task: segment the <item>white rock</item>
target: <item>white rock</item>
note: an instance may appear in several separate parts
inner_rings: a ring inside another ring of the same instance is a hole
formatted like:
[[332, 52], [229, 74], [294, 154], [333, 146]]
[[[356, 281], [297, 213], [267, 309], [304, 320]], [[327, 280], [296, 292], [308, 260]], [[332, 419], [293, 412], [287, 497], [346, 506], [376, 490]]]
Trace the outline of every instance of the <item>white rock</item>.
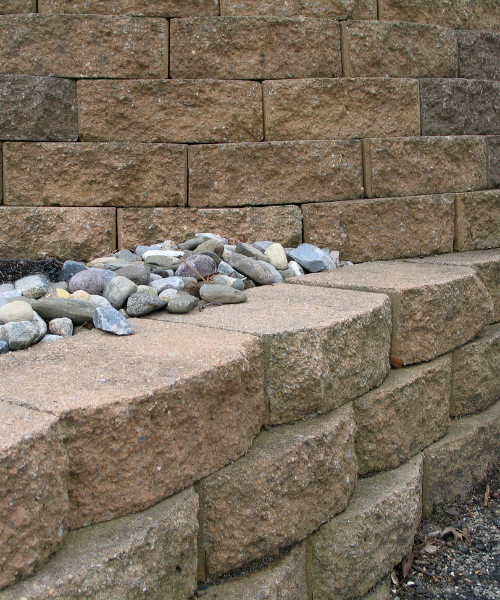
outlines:
[[219, 241], [223, 244], [229, 244], [228, 239], [227, 239], [216, 234], [208, 233], [196, 233], [195, 236], [197, 238], [203, 237], [206, 238], [214, 239]]
[[273, 243], [266, 249], [264, 253], [269, 259], [271, 264], [275, 269], [280, 270], [286, 270], [288, 266], [288, 262], [285, 251], [282, 245], [278, 243]]

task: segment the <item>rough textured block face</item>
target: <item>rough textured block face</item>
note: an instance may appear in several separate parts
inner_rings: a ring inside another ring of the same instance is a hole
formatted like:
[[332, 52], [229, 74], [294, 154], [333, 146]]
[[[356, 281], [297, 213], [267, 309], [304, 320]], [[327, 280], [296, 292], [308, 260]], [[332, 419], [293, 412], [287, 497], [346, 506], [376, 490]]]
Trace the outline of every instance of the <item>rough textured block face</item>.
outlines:
[[0, 256], [7, 258], [26, 258], [39, 260], [47, 255], [54, 256], [61, 260], [88, 260], [115, 251], [116, 229], [115, 215], [117, 211], [113, 208], [49, 208], [27, 207], [0, 207]]
[[495, 135], [500, 133], [500, 82], [479, 80], [461, 79], [424, 79], [420, 81], [421, 99], [422, 135], [466, 135], [470, 134]]
[[388, 372], [390, 326], [390, 307], [386, 296], [296, 287], [281, 285], [276, 287], [264, 286], [247, 292], [248, 302], [241, 304], [224, 306], [224, 310], [208, 310], [187, 315], [174, 315], [157, 312], [151, 317], [199, 325], [205, 327], [240, 331], [258, 336], [262, 339], [266, 358], [264, 367], [265, 396], [269, 411], [269, 421], [274, 424], [289, 422], [317, 413], [321, 414], [344, 404], [381, 383]]
[[262, 138], [262, 99], [261, 84], [257, 82], [202, 80], [156, 80], [102, 81], [78, 81], [79, 121], [79, 134], [82, 141], [119, 141], [212, 143], [217, 142], [258, 141]]
[[357, 463], [354, 451], [355, 426], [351, 406], [346, 406], [321, 419], [295, 425], [279, 427], [259, 434], [246, 456], [202, 481], [199, 488], [200, 500], [200, 528], [205, 555], [206, 577], [212, 578], [268, 555], [303, 539], [322, 524], [347, 506], [356, 482]]
[[167, 75], [168, 23], [163, 19], [142, 19], [126, 17], [75, 15], [21, 15], [0, 17], [0, 72], [11, 74], [84, 78], [161, 78]]
[[174, 78], [255, 79], [272, 79], [314, 77], [336, 77], [342, 74], [340, 50], [340, 25], [334, 21], [304, 18], [298, 19], [280, 19], [260, 17], [217, 17], [211, 18], [176, 19], [171, 22], [171, 37], [170, 76]]
[[455, 195], [456, 213], [456, 225], [455, 250], [462, 251], [486, 249], [500, 246], [500, 191], [494, 190], [465, 194], [459, 194]]
[[130, 209], [118, 209], [118, 244], [120, 248], [134, 248], [140, 244], [152, 244], [172, 238], [180, 243], [200, 231], [210, 231], [228, 238], [231, 243], [237, 243], [238, 241], [271, 240], [282, 243], [286, 247], [294, 247], [302, 242], [302, 216], [299, 208], [295, 206], [273, 206], [271, 207], [258, 207], [223, 209], [184, 209], [180, 208]]
[[359, 600], [391, 600], [392, 596], [391, 591], [392, 581], [389, 575], [380, 582], [369, 592]]
[[391, 198], [372, 200], [359, 200], [311, 204], [302, 207], [304, 222], [304, 238], [306, 242], [339, 250], [341, 259], [356, 262], [362, 262], [372, 260], [387, 260], [409, 256], [427, 255], [437, 252], [451, 252], [453, 248], [454, 234], [454, 198], [448, 194], [439, 196], [421, 196], [402, 198]]
[[88, 143], [6, 143], [4, 147], [6, 166], [6, 178], [5, 205], [113, 206], [181, 206], [187, 204], [187, 146], [162, 144]]
[[500, 79], [500, 34], [496, 34], [482, 31], [462, 31], [457, 33], [459, 58], [459, 76], [462, 78], [495, 80]]
[[430, 360], [472, 340], [492, 319], [493, 303], [485, 287], [477, 277], [472, 269], [442, 265], [422, 264], [395, 261], [363, 263], [353, 267], [288, 279], [287, 283], [383, 293], [390, 297], [392, 309], [392, 329], [391, 354], [405, 365]]
[[465, 137], [419, 137], [366, 140], [364, 146], [366, 159], [365, 166], [365, 184], [368, 197], [403, 196], [468, 191], [487, 187], [486, 148], [484, 138], [468, 136]]
[[32, 13], [36, 12], [36, 1], [32, 0], [0, 0], [0, 14]]
[[421, 454], [397, 469], [358, 481], [355, 492], [346, 510], [321, 527], [310, 539], [312, 554], [311, 572], [312, 592], [315, 600], [339, 600], [360, 596], [369, 590], [411, 551], [415, 531], [421, 518], [422, 458]]
[[[2, 380], [2, 394], [5, 399], [15, 398], [17, 403], [59, 415], [72, 475], [69, 485], [70, 509], [69, 522], [72, 529], [142, 510], [179, 491], [238, 457], [246, 451], [262, 425], [264, 413], [262, 393], [262, 356], [260, 342], [251, 336], [135, 319], [130, 322], [137, 333], [124, 339], [95, 330], [61, 343], [32, 348], [29, 353], [9, 353], [5, 359], [5, 376]], [[30, 387], [34, 364], [43, 369], [45, 376]]]
[[[66, 481], [68, 465], [66, 453], [63, 447], [61, 431], [54, 416], [40, 413], [7, 403], [1, 399], [0, 404], [0, 546], [2, 550], [0, 557], [0, 589], [12, 583], [17, 579], [28, 575], [41, 566], [60, 545], [66, 528], [66, 518], [68, 510], [68, 499]], [[0, 359], [0, 371], [3, 378], [8, 368], [3, 355]]]
[[344, 75], [350, 77], [377, 77], [381, 76], [417, 78], [424, 77], [458, 77], [458, 67], [457, 39], [454, 31], [438, 26], [396, 22], [359, 21], [343, 23]]
[[221, 0], [221, 15], [243, 16], [250, 15], [292, 17], [302, 16], [309, 17], [317, 17], [340, 20], [351, 19], [377, 19], [377, 0], [294, 0], [287, 2], [276, 2], [272, 0]]
[[339, 79], [308, 79], [288, 81], [267, 81], [263, 83], [265, 134], [267, 140], [358, 138], [397, 135], [420, 135], [420, 121], [418, 91], [418, 82], [409, 80], [381, 78], [341, 78]]
[[486, 139], [488, 162], [488, 188], [500, 188], [500, 136], [488, 136]]
[[190, 598], [196, 588], [197, 516], [198, 498], [195, 492], [190, 488], [141, 513], [82, 529], [68, 534], [60, 551], [35, 576], [0, 593], [1, 600], [21, 600], [28, 597], [32, 600], [65, 600], [84, 597], [104, 598], [111, 600], [134, 600], [144, 597], [146, 589], [151, 598]]
[[293, 549], [285, 556], [264, 570], [238, 579], [210, 587], [206, 591], [198, 590], [197, 595], [205, 600], [246, 600], [308, 600], [306, 573], [306, 566], [305, 545], [301, 544]]
[[423, 516], [427, 518], [438, 503], [451, 502], [457, 498], [464, 498], [476, 484], [483, 480], [489, 471], [500, 462], [500, 451], [497, 438], [500, 434], [500, 401], [480, 414], [453, 421], [446, 436], [425, 450], [424, 457]]
[[356, 442], [356, 454], [358, 458], [361, 474], [394, 468], [445, 435], [449, 423], [451, 382], [451, 356], [446, 356], [424, 364], [391, 371], [388, 377], [381, 386], [357, 399], [353, 404], [358, 431]]
[[189, 147], [189, 201], [191, 206], [229, 206], [302, 203], [337, 200], [362, 197], [364, 189], [361, 162], [361, 142], [353, 140], [345, 141], [329, 141], [273, 142], [193, 146]]
[[39, 12], [46, 13], [105, 14], [127, 14], [139, 16], [168, 17], [184, 17], [202, 15], [219, 15], [218, 0], [172, 0], [122, 0], [118, 3], [114, 0], [39, 0], [38, 5]]
[[76, 82], [64, 79], [35, 77], [16, 75], [0, 75], [0, 140], [58, 141], [76, 141], [78, 136]]

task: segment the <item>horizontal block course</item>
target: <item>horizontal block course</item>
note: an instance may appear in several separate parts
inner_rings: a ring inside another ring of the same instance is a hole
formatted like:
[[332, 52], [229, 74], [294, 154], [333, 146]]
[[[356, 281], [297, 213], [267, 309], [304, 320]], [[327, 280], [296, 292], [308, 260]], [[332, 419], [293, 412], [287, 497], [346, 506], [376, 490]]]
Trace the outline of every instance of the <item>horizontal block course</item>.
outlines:
[[454, 31], [437, 26], [412, 23], [369, 21], [355, 21], [342, 24], [343, 31], [344, 67], [344, 77], [376, 77], [380, 76], [418, 78], [423, 77], [458, 77], [458, 62], [457, 39]]
[[167, 20], [123, 17], [77, 15], [12, 15], [0, 17], [0, 73], [26, 75], [80, 78], [161, 78], [167, 76], [168, 25]]
[[38, 0], [38, 10], [42, 13], [107, 14], [127, 14], [139, 16], [168, 17], [184, 17], [200, 15], [219, 15], [218, 0], [121, 0], [117, 2], [113, 0]]
[[418, 82], [413, 80], [381, 78], [341, 78], [339, 79], [313, 79], [270, 81], [263, 82], [265, 136], [267, 140], [322, 139], [389, 136], [394, 135], [420, 135], [420, 121], [418, 91]]
[[276, 2], [272, 0], [220, 0], [221, 15], [243, 16], [250, 15], [292, 17], [298, 16], [327, 18], [340, 20], [351, 19], [377, 19], [377, 0], [293, 0], [286, 2]]
[[486, 139], [488, 162], [488, 187], [493, 188], [500, 188], [500, 136], [487, 136]]
[[174, 78], [255, 79], [271, 79], [313, 77], [335, 77], [342, 74], [340, 47], [340, 27], [337, 22], [323, 19], [283, 19], [255, 17], [216, 17], [209, 18], [175, 19], [171, 21], [171, 37], [170, 76]]
[[0, 0], [0, 14], [8, 14], [31, 13], [36, 13], [36, 0]]
[[191, 143], [257, 141], [262, 138], [262, 107], [261, 84], [256, 82], [208, 80], [149, 80], [107, 81], [78, 81], [79, 123], [79, 134], [82, 141], [126, 141]]
[[500, 80], [500, 34], [480, 31], [457, 31], [459, 58], [459, 78]]
[[455, 250], [460, 251], [477, 250], [500, 247], [500, 190], [490, 190], [480, 192], [459, 194], [455, 195], [456, 211], [456, 227]]
[[318, 141], [274, 142], [189, 146], [189, 206], [230, 206], [303, 203], [363, 197], [363, 186], [361, 144], [358, 140], [343, 141]]
[[187, 204], [187, 147], [183, 145], [127, 143], [5, 143], [4, 147], [6, 168], [5, 205], [84, 206], [181, 206]]

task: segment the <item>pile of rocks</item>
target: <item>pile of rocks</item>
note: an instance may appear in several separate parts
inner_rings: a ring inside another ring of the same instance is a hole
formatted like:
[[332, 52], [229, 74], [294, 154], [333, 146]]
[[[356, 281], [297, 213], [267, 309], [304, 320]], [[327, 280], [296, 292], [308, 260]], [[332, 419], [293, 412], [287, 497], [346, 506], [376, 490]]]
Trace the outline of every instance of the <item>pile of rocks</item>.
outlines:
[[143, 316], [158, 309], [164, 309], [172, 313], [187, 313], [198, 305], [237, 303], [248, 300], [243, 290], [260, 285], [282, 283], [286, 278], [353, 265], [349, 262], [339, 263], [339, 253], [309, 244], [302, 244], [296, 248], [285, 248], [280, 244], [267, 241], [229, 245], [227, 239], [211, 233], [199, 233], [193, 238], [178, 244], [170, 240], [150, 246], [138, 246], [134, 252], [123, 250], [109, 256], [98, 258], [87, 264], [74, 261], [65, 261], [62, 271], [63, 281], [51, 283], [45, 274], [37, 274], [21, 278], [13, 284], [0, 284], [0, 353], [27, 348], [34, 344], [47, 342], [73, 335], [75, 326], [88, 324], [116, 335], [127, 335], [135, 333], [127, 318]]

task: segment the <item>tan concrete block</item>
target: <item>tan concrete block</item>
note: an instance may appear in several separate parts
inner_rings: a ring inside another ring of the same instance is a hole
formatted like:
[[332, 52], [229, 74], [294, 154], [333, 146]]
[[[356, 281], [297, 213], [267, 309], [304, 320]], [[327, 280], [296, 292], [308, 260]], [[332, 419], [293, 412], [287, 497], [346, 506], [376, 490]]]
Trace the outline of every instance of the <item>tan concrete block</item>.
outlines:
[[340, 251], [341, 259], [356, 262], [375, 260], [388, 260], [405, 257], [431, 254], [435, 252], [449, 252], [453, 251], [455, 213], [453, 195], [437, 195], [369, 200], [370, 199], [303, 205], [302, 210], [304, 221], [304, 241], [321, 246], [326, 246]]
[[271, 0], [221, 0], [221, 15], [241, 16], [252, 15], [286, 17], [295, 17], [299, 16], [312, 17], [317, 17], [340, 20], [353, 19], [377, 19], [377, 0], [293, 0], [286, 2], [275, 2]]
[[312, 592], [315, 600], [339, 600], [360, 596], [368, 591], [410, 552], [415, 532], [421, 517], [422, 456], [420, 455], [397, 469], [358, 481], [355, 492], [346, 510], [324, 525], [309, 538], [312, 559], [311, 570]]
[[[0, 589], [33, 572], [43, 564], [60, 545], [66, 529], [66, 518], [68, 510], [67, 477], [68, 473], [68, 460], [63, 445], [62, 435], [56, 417], [19, 407], [4, 401], [2, 396], [0, 406]], [[8, 367], [3, 355], [0, 359], [0, 372], [3, 381]]]
[[338, 79], [313, 79], [270, 81], [263, 82], [265, 136], [267, 140], [357, 138], [399, 135], [420, 135], [420, 123], [418, 82], [413, 80], [382, 78], [340, 78]]
[[372, 21], [358, 21], [342, 23], [344, 76], [353, 77], [377, 77], [381, 76], [414, 78], [427, 77], [458, 77], [458, 48], [456, 35], [454, 31], [443, 27], [411, 23]]
[[171, 21], [171, 37], [170, 76], [174, 78], [255, 79], [271, 79], [313, 77], [336, 77], [342, 74], [340, 46], [340, 25], [335, 21], [305, 18], [287, 19], [263, 17], [215, 17], [209, 18], [176, 19]]
[[8, 205], [85, 206], [179, 206], [187, 204], [187, 146], [168, 144], [84, 143], [5, 143], [6, 186], [4, 203]]
[[357, 463], [354, 451], [355, 428], [352, 407], [346, 406], [321, 419], [277, 428], [262, 432], [244, 457], [200, 482], [200, 532], [205, 556], [206, 578], [212, 578], [264, 557], [303, 539], [326, 521], [346, 507], [355, 485], [357, 474]]
[[[9, 353], [4, 360], [5, 374], [2, 378], [2, 398], [59, 416], [69, 458], [71, 477], [69, 484], [70, 509], [69, 528], [76, 528], [142, 510], [179, 491], [245, 453], [259, 431], [264, 417], [261, 344], [254, 336], [134, 319], [130, 322], [137, 333], [126, 338], [114, 336], [95, 330], [55, 344], [32, 348], [28, 353]], [[30, 386], [35, 366], [45, 374]]]
[[179, 242], [183, 241], [201, 231], [208, 231], [222, 235], [232, 243], [239, 241], [271, 240], [282, 243], [284, 246], [291, 247], [299, 245], [302, 240], [302, 219], [300, 208], [293, 206], [274, 206], [270, 207], [258, 207], [219, 209], [156, 208], [152, 209], [130, 208], [118, 209], [118, 247], [134, 249], [139, 244], [152, 244], [172, 238]]
[[202, 15], [219, 15], [218, 0], [182, 0], [182, 3], [177, 0], [122, 0], [118, 3], [114, 0], [38, 0], [38, 11], [44, 13], [104, 14], [128, 14], [137, 16], [168, 17], [184, 17]]
[[0, 0], [0, 14], [32, 13], [36, 12], [36, 0]]
[[306, 564], [305, 545], [301, 544], [292, 549], [289, 553], [263, 570], [237, 579], [209, 587], [207, 590], [197, 590], [197, 596], [206, 600], [253, 600], [257, 599], [266, 600], [308, 600], [306, 573]]
[[26, 75], [67, 77], [72, 78], [133, 78], [137, 77], [158, 79], [168, 75], [168, 25], [167, 20], [127, 17], [77, 15], [36, 15], [13, 15], [0, 17], [0, 73]]
[[500, 401], [480, 414], [459, 419], [453, 421], [446, 436], [425, 450], [424, 462], [423, 511], [424, 518], [428, 517], [436, 505], [445, 502], [451, 502], [458, 498], [464, 498], [478, 483], [484, 479], [489, 471], [500, 462], [500, 449], [498, 443], [500, 432]]
[[394, 261], [390, 262], [370, 262], [332, 271], [307, 275], [299, 278], [286, 279], [287, 283], [302, 285], [346, 289], [387, 294], [391, 300], [392, 314], [392, 329], [391, 354], [397, 363], [410, 364], [429, 360], [454, 349], [473, 339], [491, 320], [493, 303], [484, 285], [470, 268]]
[[56, 600], [90, 597], [111, 600], [133, 600], [144, 597], [146, 593], [151, 597], [178, 599], [191, 597], [197, 586], [196, 575], [197, 563], [196, 558], [198, 524], [197, 520], [198, 498], [194, 490], [190, 488], [139, 514], [124, 517], [69, 533], [60, 550], [34, 577], [0, 592], [0, 600], [45, 600], [49, 598]]
[[115, 220], [116, 210], [112, 208], [50, 208], [28, 207], [0, 207], [0, 257], [5, 258], [17, 258], [40, 259], [47, 255], [54, 256], [62, 260], [87, 260], [113, 252], [116, 244], [116, 224]]
[[242, 304], [225, 305], [223, 310], [194, 311], [186, 315], [174, 315], [163, 311], [152, 314], [151, 318], [194, 324], [204, 327], [239, 331], [255, 335], [262, 339], [266, 359], [264, 369], [265, 400], [269, 411], [269, 421], [274, 424], [289, 422], [316, 414], [321, 414], [338, 407], [379, 385], [388, 373], [389, 340], [391, 327], [389, 302], [385, 296], [314, 288], [281, 285], [260, 287], [247, 291], [248, 301]]
[[84, 141], [120, 141], [198, 143], [257, 141], [262, 140], [262, 92], [260, 82], [205, 80], [130, 80], [126, 81], [112, 80], [78, 81], [79, 125], [80, 138]]
[[500, 79], [500, 35], [495, 33], [480, 31], [462, 31], [457, 33], [459, 53], [459, 72], [461, 78], [482, 79], [486, 79], [495, 80]]
[[376, 584], [374, 588], [359, 600], [391, 600], [392, 597], [391, 592], [392, 581], [390, 576], [386, 576], [380, 583]]
[[361, 474], [395, 468], [437, 440], [444, 436], [449, 425], [451, 385], [451, 355], [430, 362], [402, 369], [392, 370], [381, 386], [356, 399], [353, 404], [358, 431], [356, 442], [356, 452], [359, 462]]
[[455, 250], [460, 251], [478, 250], [499, 247], [500, 243], [500, 190], [495, 190], [481, 192], [457, 194], [455, 198], [456, 212], [456, 225]]
[[367, 140], [363, 142], [366, 159], [365, 164], [365, 185], [368, 197], [404, 196], [458, 192], [487, 188], [487, 170], [486, 147], [484, 138], [468, 136], [458, 137], [417, 137]]
[[334, 141], [265, 142], [257, 143], [189, 146], [189, 202], [191, 206], [229, 206], [304, 203], [362, 197], [364, 192], [362, 169], [361, 144], [359, 140]]

